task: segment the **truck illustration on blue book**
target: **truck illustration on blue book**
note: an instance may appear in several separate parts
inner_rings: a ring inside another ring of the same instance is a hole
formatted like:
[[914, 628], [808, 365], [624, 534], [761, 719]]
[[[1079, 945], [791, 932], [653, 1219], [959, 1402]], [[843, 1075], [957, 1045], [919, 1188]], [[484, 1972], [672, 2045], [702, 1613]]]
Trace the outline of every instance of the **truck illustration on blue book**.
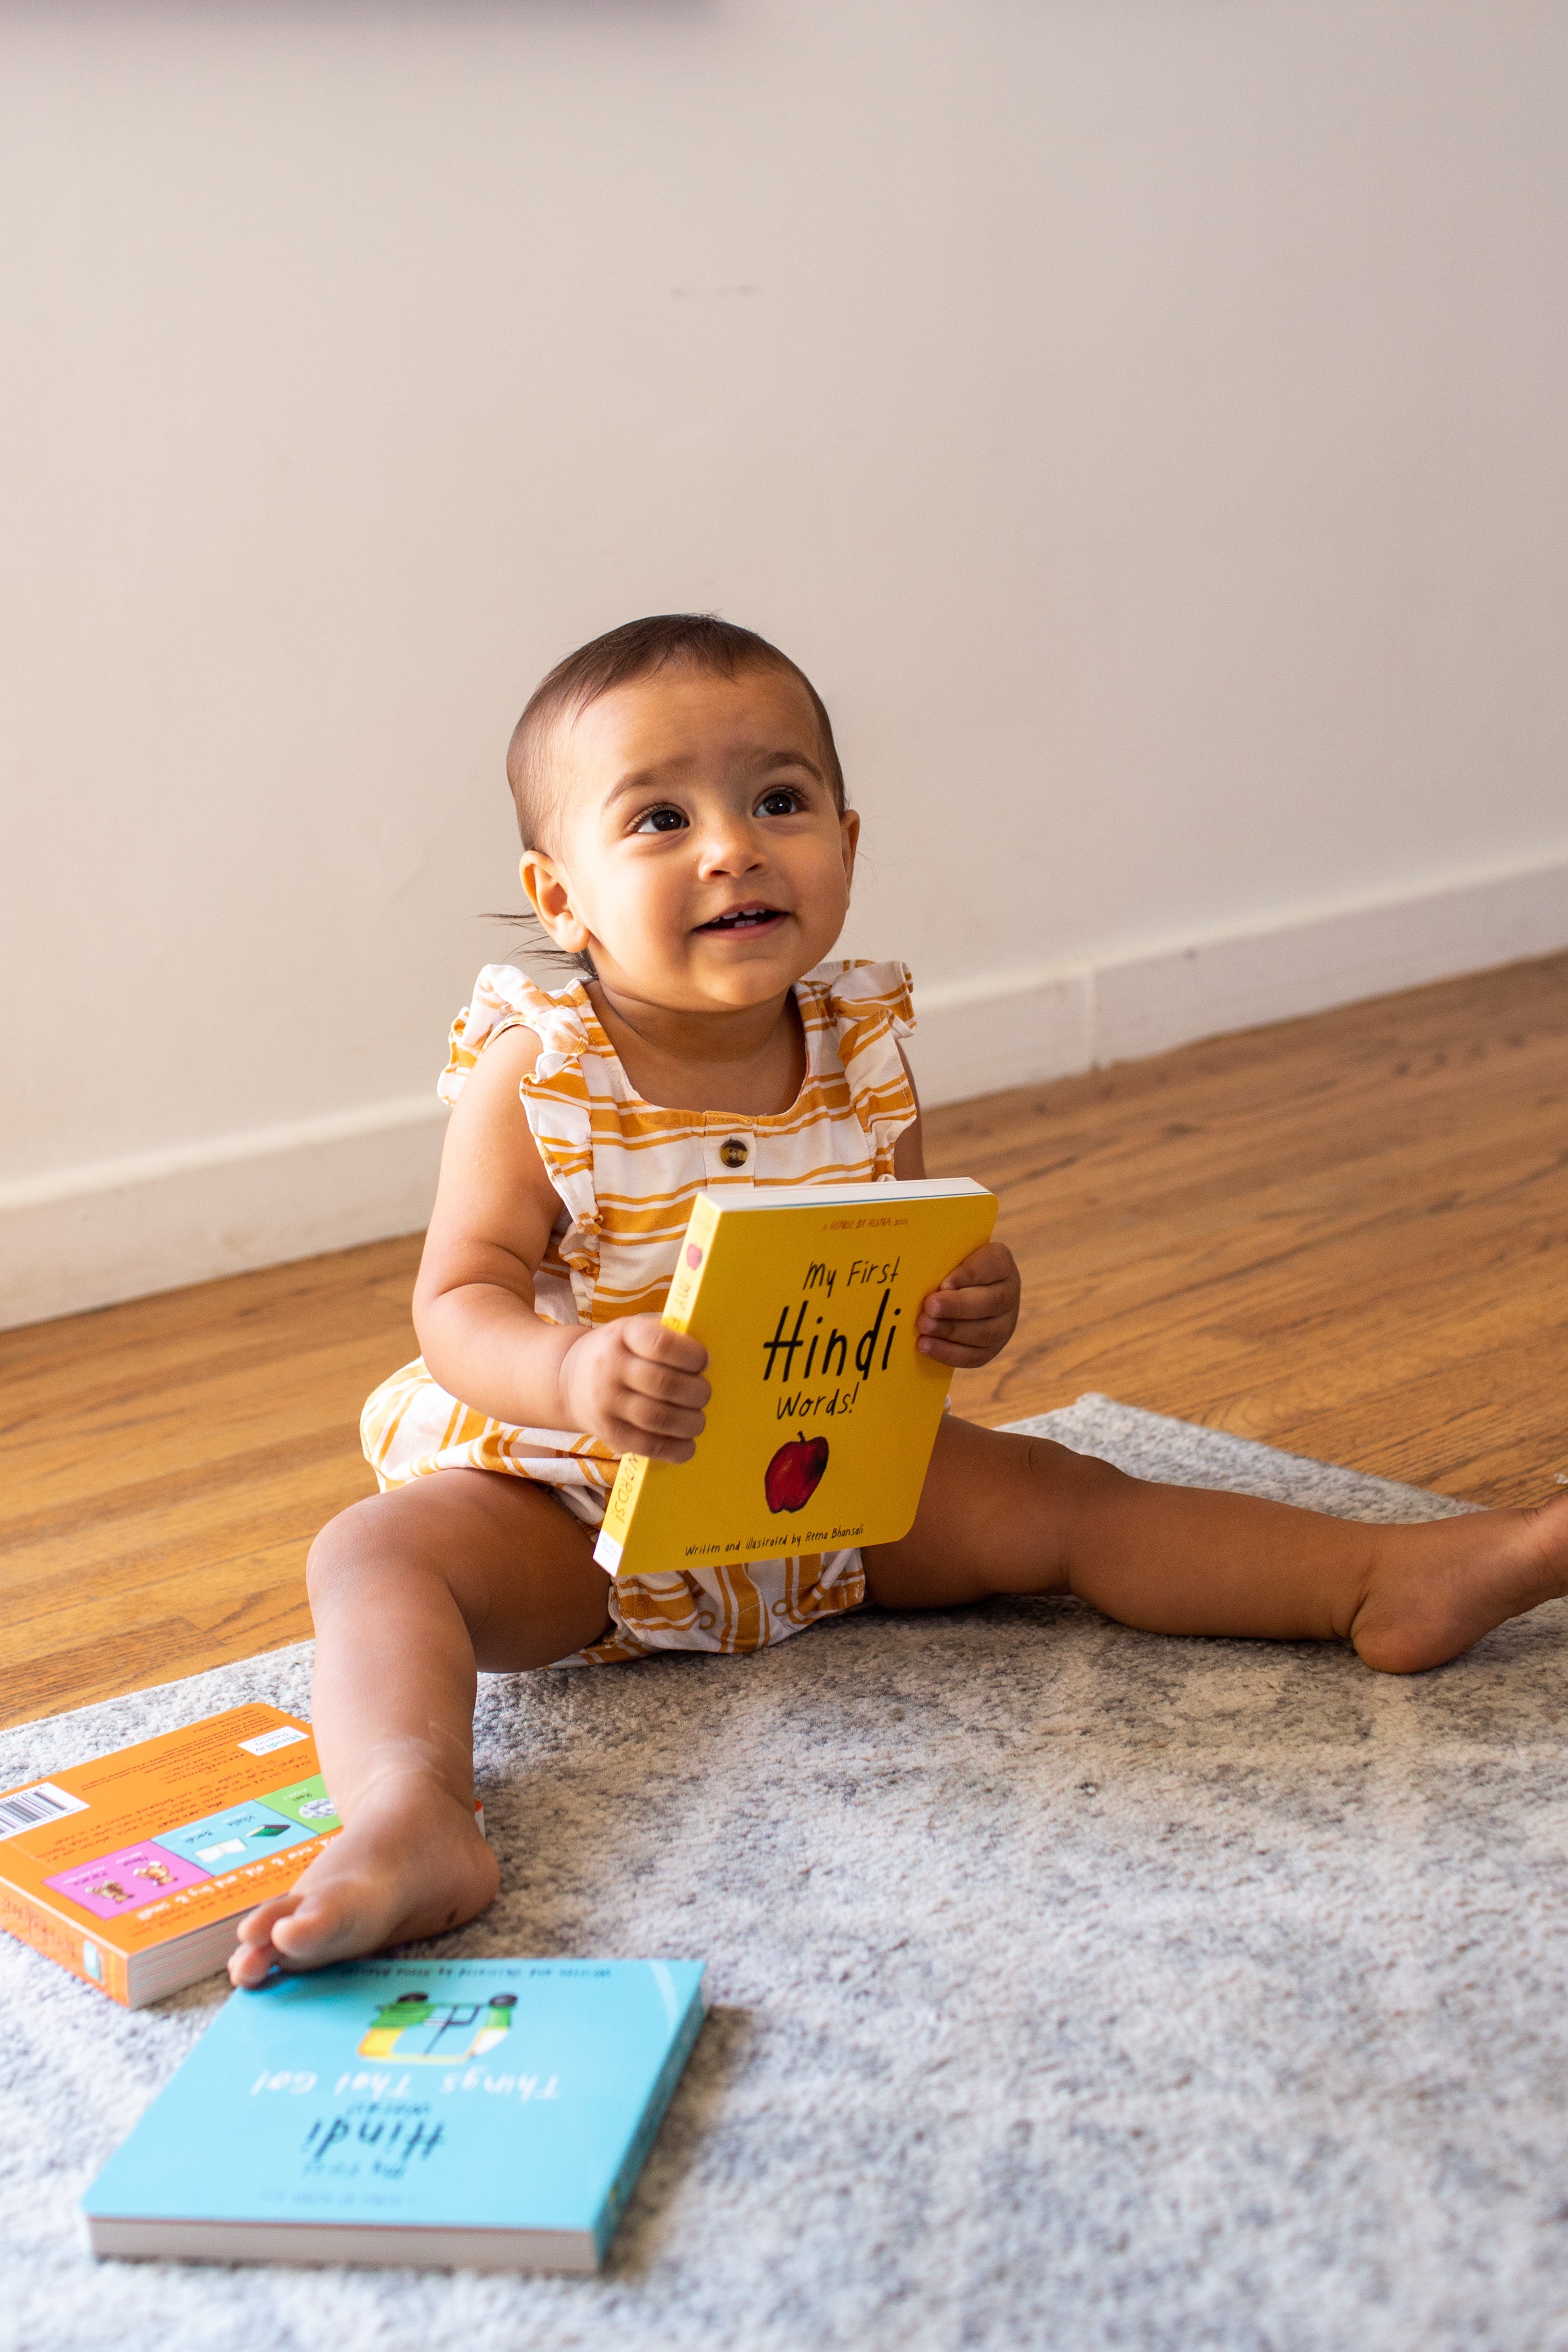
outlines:
[[411, 1990], [381, 2006], [358, 2046], [358, 2055], [384, 2061], [395, 2056], [399, 2063], [450, 2066], [482, 2058], [504, 2040], [510, 2030], [518, 1995], [505, 1991], [471, 2002], [434, 2000], [424, 1990]]

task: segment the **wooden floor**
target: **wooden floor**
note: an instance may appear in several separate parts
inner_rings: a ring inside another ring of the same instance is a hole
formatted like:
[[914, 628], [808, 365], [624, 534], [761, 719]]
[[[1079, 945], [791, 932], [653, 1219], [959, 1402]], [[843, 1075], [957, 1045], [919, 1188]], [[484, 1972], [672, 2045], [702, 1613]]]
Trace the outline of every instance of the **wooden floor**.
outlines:
[[[1064, 1403], [1085, 1389], [1482, 1502], [1539, 1499], [1568, 1466], [1568, 955], [1191, 1047], [1148, 1061], [931, 1113], [926, 1123], [931, 1171], [973, 1173], [1001, 1194], [1000, 1230], [1025, 1268], [1026, 1317], [1012, 1349], [987, 1373], [958, 1376], [955, 1408], [991, 1425]], [[301, 1570], [309, 1538], [325, 1517], [373, 1485], [357, 1450], [357, 1411], [372, 1385], [416, 1349], [407, 1310], [419, 1243], [409, 1236], [0, 1336], [1, 1722], [16, 1722], [267, 1649], [309, 1633]]]

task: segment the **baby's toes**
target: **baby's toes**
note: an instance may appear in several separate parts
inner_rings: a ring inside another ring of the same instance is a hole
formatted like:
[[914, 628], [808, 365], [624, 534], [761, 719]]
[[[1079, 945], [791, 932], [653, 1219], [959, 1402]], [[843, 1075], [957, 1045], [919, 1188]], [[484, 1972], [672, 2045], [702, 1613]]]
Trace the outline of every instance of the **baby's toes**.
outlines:
[[238, 1941], [227, 1965], [230, 1980], [237, 1988], [252, 1989], [259, 1985], [275, 1966], [279, 1965], [281, 1956], [272, 1942], [272, 1928], [296, 1907], [300, 1898], [291, 1892], [262, 1905], [243, 1917], [237, 1931]]
[[251, 1990], [258, 1989], [270, 1973], [277, 1962], [277, 1956], [269, 1944], [263, 1946], [247, 1943], [238, 1945], [227, 1962], [227, 1972], [231, 1983], [236, 1989]]

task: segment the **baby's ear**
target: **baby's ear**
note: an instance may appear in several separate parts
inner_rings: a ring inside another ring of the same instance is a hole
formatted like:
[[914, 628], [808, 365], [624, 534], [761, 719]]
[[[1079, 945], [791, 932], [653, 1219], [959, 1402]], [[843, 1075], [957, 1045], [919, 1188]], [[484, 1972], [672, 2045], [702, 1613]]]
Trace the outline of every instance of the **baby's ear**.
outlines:
[[569, 880], [550, 856], [535, 847], [523, 851], [519, 869], [522, 887], [531, 908], [557, 948], [573, 954], [582, 954], [589, 946], [590, 936], [587, 927], [574, 911]]

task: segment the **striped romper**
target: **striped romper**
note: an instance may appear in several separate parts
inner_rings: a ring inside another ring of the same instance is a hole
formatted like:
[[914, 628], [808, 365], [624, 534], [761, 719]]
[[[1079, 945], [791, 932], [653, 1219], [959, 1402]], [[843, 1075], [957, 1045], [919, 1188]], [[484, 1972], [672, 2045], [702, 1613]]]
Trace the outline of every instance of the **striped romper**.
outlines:
[[[693, 1199], [700, 1191], [892, 1180], [895, 1142], [917, 1111], [897, 1041], [913, 1028], [909, 971], [901, 963], [823, 962], [795, 983], [807, 1067], [797, 1099], [779, 1115], [742, 1117], [655, 1108], [635, 1094], [580, 982], [547, 993], [510, 965], [487, 965], [455, 1027], [438, 1093], [451, 1104], [486, 1045], [514, 1026], [532, 1030], [543, 1049], [520, 1093], [536, 1145], [563, 1204], [535, 1283], [535, 1310], [555, 1324], [600, 1324], [625, 1314], [661, 1312]], [[757, 1650], [863, 1601], [866, 1583], [859, 1551], [851, 1549], [611, 1580], [609, 1635], [566, 1663], [615, 1663], [672, 1648], [731, 1653]], [[538, 1480], [590, 1527], [601, 1522], [619, 1457], [589, 1433], [506, 1425], [445, 1392], [417, 1359], [385, 1381], [367, 1401], [361, 1423], [363, 1448], [384, 1490], [448, 1467], [476, 1468]]]

